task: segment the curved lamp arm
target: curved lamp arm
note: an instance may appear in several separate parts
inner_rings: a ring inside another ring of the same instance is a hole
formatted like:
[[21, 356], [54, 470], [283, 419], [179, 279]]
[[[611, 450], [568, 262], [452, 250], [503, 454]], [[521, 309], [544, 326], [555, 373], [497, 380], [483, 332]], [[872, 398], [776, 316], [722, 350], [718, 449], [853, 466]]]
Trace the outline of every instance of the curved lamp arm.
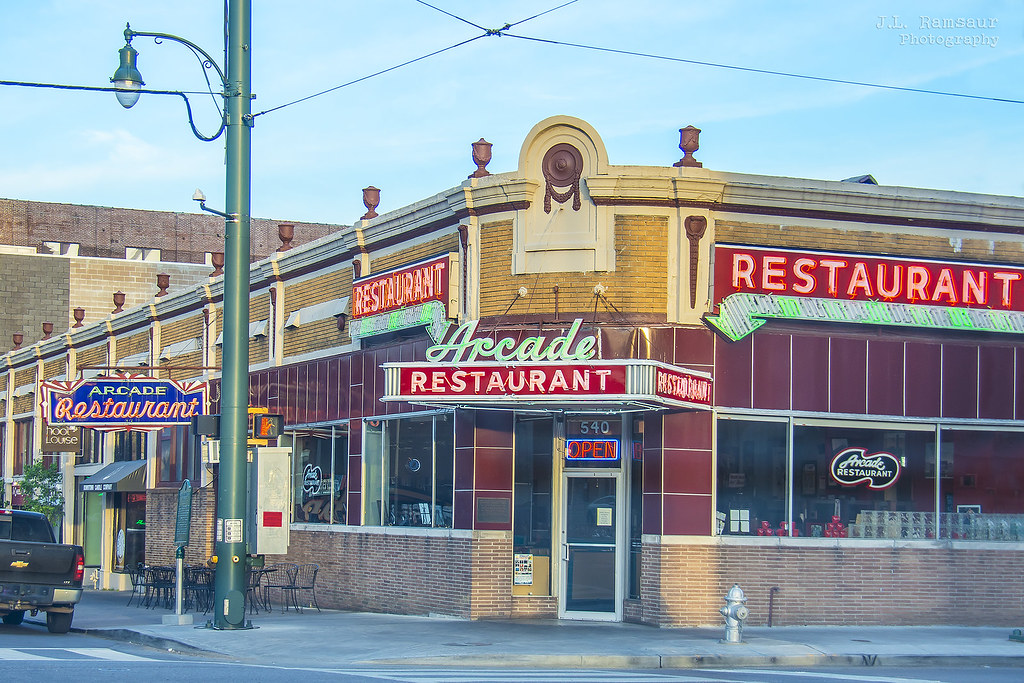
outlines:
[[142, 92], [150, 92], [164, 94], [173, 94], [182, 97], [187, 110], [189, 124], [194, 136], [203, 141], [214, 141], [223, 134], [227, 125], [226, 115], [223, 109], [218, 106], [221, 120], [218, 130], [212, 135], [204, 135], [196, 127], [190, 101], [185, 93], [178, 91], [142, 91], [144, 83], [135, 65], [137, 53], [131, 46], [131, 40], [137, 36], [152, 37], [156, 43], [166, 40], [179, 43], [190, 49], [205, 69], [214, 69], [221, 81], [221, 96], [225, 98], [229, 97], [227, 80], [223, 71], [210, 54], [191, 41], [169, 33], [133, 31], [127, 24], [124, 33], [126, 44], [120, 51], [121, 65], [110, 80], [119, 86], [113, 89], [124, 107], [129, 108], [135, 103]]
[[164, 39], [183, 44], [201, 56], [201, 62], [206, 69], [213, 68], [217, 73], [222, 83], [222, 87], [226, 90], [227, 86], [227, 79], [224, 73], [212, 56], [196, 44], [184, 38], [171, 34], [159, 32], [144, 32], [131, 30], [128, 24], [124, 32], [126, 43], [130, 45], [132, 39], [137, 36], [148, 37], [154, 38], [154, 41], [159, 44]]

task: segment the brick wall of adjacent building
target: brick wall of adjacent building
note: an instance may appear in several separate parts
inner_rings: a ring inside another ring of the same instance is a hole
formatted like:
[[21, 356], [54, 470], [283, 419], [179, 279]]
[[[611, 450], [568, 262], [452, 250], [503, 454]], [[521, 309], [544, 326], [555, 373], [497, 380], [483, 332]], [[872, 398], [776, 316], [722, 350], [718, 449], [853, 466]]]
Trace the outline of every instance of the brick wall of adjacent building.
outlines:
[[[0, 243], [41, 249], [44, 242], [72, 242], [80, 244], [79, 255], [92, 257], [125, 258], [125, 247], [160, 248], [162, 260], [186, 263], [204, 263], [206, 252], [223, 251], [224, 235], [224, 219], [213, 215], [155, 211], [28, 201], [13, 199], [0, 199]], [[250, 230], [252, 260], [266, 257], [281, 246], [277, 220], [253, 218]], [[312, 223], [294, 223], [293, 246], [301, 245], [342, 229], [344, 226]]]
[[69, 260], [61, 258], [42, 258], [30, 255], [0, 253], [0, 299], [3, 303], [3, 311], [0, 315], [0, 354], [13, 349], [12, 334], [19, 333], [24, 335], [23, 346], [31, 345], [43, 337], [42, 326], [43, 322], [53, 322], [55, 334], [60, 334], [69, 327], [70, 303], [69, 276]]
[[772, 603], [772, 624], [777, 625], [829, 624], [834, 625], [966, 625], [1017, 626], [1024, 621], [1024, 586], [1016, 580], [1023, 564], [1018, 550], [994, 548], [992, 544], [951, 546], [840, 541], [827, 543], [733, 545], [705, 544], [643, 544], [642, 605], [628, 616], [634, 620], [656, 625], [681, 627], [722, 624], [719, 610], [729, 589], [737, 582], [746, 594], [750, 616], [746, 623], [752, 626], [767, 625], [770, 591], [777, 586]]

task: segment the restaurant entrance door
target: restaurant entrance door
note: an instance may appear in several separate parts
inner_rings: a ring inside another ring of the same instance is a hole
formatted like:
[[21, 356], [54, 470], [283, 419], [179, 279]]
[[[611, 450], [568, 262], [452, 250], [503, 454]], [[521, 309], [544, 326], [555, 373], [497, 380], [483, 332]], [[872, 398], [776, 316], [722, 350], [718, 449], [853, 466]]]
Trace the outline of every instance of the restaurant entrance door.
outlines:
[[566, 471], [563, 476], [562, 500], [561, 559], [559, 602], [559, 617], [570, 619], [620, 621], [622, 617], [624, 553], [623, 520], [623, 507], [620, 500], [621, 476], [618, 471]]

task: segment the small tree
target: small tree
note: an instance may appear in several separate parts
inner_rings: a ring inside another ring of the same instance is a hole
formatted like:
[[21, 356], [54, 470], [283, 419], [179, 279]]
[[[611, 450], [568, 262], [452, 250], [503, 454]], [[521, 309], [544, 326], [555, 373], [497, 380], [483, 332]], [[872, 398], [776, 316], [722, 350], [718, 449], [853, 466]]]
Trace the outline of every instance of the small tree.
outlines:
[[64, 507], [64, 498], [62, 488], [62, 477], [56, 464], [46, 465], [41, 460], [24, 467], [20, 487], [24, 497], [23, 509], [43, 513], [54, 527], [58, 525], [63, 515]]

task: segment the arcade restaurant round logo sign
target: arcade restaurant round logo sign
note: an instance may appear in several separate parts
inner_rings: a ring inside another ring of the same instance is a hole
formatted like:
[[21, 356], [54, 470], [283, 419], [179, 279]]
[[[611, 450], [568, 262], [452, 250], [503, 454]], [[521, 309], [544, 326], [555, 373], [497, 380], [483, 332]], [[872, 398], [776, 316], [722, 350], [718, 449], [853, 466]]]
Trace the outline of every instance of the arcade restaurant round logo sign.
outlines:
[[866, 483], [869, 489], [885, 489], [893, 485], [899, 478], [902, 467], [901, 460], [892, 454], [885, 452], [879, 452], [868, 454], [866, 448], [850, 447], [842, 450], [833, 457], [830, 467], [831, 476], [838, 483], [845, 486], [854, 486]]

